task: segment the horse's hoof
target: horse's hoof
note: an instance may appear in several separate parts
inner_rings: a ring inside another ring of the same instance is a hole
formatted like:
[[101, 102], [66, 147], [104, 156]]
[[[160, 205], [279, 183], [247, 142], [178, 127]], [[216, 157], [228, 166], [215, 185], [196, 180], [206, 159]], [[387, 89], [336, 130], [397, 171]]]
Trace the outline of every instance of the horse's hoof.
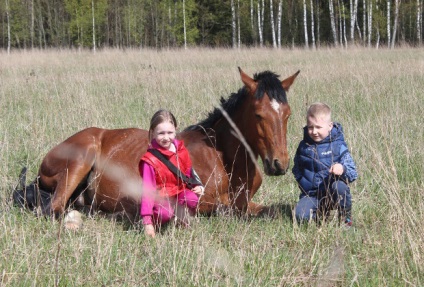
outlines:
[[82, 217], [81, 213], [75, 210], [73, 210], [66, 214], [64, 221], [64, 225], [65, 229], [70, 230], [76, 231], [80, 229], [82, 226], [83, 220], [82, 222]]

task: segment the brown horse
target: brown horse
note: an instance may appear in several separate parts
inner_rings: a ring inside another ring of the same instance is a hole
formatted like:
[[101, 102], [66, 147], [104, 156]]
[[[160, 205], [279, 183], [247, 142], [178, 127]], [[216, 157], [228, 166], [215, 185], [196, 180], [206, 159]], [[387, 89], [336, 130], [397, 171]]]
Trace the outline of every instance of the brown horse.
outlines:
[[[257, 164], [258, 155], [263, 160], [265, 175], [284, 175], [289, 165], [286, 137], [288, 119], [291, 113], [286, 94], [299, 72], [282, 81], [278, 80], [278, 75], [268, 71], [255, 74], [253, 80], [239, 68], [244, 87], [225, 100], [221, 98], [222, 107], [214, 109], [205, 120], [182, 131], [177, 137], [184, 141], [190, 154], [194, 167], [205, 186], [205, 194], [200, 198], [199, 212], [210, 213], [219, 207], [230, 208], [253, 214], [260, 214], [265, 208], [250, 201], [262, 183], [262, 175]], [[24, 188], [25, 194], [17, 190], [14, 194], [15, 202], [33, 207], [42, 205], [43, 214], [62, 214], [71, 203], [75, 207], [84, 207], [109, 213], [122, 212], [132, 221], [138, 216], [141, 196], [141, 179], [138, 169], [139, 159], [146, 152], [148, 145], [148, 131], [134, 128], [109, 130], [91, 127], [74, 134], [48, 152], [41, 164], [36, 181]], [[41, 195], [47, 195], [47, 200], [37, 200]], [[35, 191], [35, 195], [28, 196], [30, 190]]]

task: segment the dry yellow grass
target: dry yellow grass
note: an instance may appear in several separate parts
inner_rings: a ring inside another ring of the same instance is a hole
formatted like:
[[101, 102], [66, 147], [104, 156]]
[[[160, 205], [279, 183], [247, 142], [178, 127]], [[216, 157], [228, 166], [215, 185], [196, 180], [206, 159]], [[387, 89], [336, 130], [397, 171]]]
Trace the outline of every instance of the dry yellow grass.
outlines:
[[[36, 51], [0, 53], [0, 224], [3, 229], [0, 239], [1, 286], [59, 285], [122, 286], [312, 286], [423, 286], [424, 246], [422, 231], [424, 227], [423, 148], [424, 50], [405, 48], [396, 50], [357, 49], [308, 51], [298, 50], [245, 49], [241, 50], [199, 49], [162, 51], [140, 50], [107, 50], [94, 53], [86, 51]], [[298, 190], [293, 176], [267, 178], [254, 199], [258, 202], [284, 207], [279, 218], [245, 219], [226, 217], [199, 218], [191, 230], [168, 228], [154, 241], [149, 240], [137, 229], [98, 217], [86, 219], [79, 233], [63, 231], [61, 222], [39, 219], [12, 206], [10, 202], [10, 188], [16, 184], [20, 167], [29, 166], [29, 177], [34, 177], [41, 160], [48, 150], [72, 134], [89, 126], [109, 128], [132, 127], [147, 128], [151, 115], [160, 107], [172, 110], [183, 128], [204, 118], [219, 101], [220, 96], [227, 97], [241, 87], [237, 66], [250, 75], [269, 69], [285, 77], [302, 70], [289, 94], [292, 116], [289, 123], [289, 150], [292, 156], [302, 135], [306, 104], [318, 101], [328, 102], [333, 109], [333, 119], [343, 124], [347, 140], [357, 164], [360, 178], [352, 185], [355, 227], [346, 233], [333, 221], [321, 227], [294, 225], [288, 214], [297, 200]]]

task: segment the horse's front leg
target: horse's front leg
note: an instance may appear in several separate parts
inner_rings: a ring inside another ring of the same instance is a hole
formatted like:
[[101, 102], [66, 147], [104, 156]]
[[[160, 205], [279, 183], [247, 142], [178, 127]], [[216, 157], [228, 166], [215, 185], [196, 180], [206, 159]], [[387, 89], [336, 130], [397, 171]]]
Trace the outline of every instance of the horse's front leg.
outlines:
[[247, 210], [247, 214], [255, 216], [262, 215], [265, 210], [267, 209], [264, 205], [258, 204], [254, 202], [250, 201], [248, 204]]
[[206, 187], [205, 193], [199, 198], [198, 211], [199, 213], [204, 214], [209, 214], [209, 215], [217, 211], [221, 211], [226, 209], [230, 210], [231, 208], [228, 193], [222, 194], [218, 194], [217, 192], [211, 191], [210, 192], [210, 188]]
[[240, 182], [236, 182], [237, 186], [234, 190], [238, 190], [234, 197], [234, 203], [236, 208], [244, 212], [248, 215], [255, 215], [253, 216], [261, 215], [265, 207], [262, 205], [255, 203], [251, 201], [261, 184], [262, 180], [260, 175], [257, 171], [256, 174], [248, 184]]
[[235, 204], [236, 209], [241, 211], [248, 215], [252, 215], [254, 216], [261, 215], [265, 207], [263, 205], [250, 201], [251, 197], [249, 194], [243, 194], [239, 193], [235, 199], [234, 206]]

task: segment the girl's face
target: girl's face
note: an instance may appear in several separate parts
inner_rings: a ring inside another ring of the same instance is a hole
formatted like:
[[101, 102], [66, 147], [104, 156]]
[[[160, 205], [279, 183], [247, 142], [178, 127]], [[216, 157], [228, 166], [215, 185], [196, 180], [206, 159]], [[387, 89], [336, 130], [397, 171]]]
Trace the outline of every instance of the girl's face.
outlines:
[[172, 123], [168, 122], [163, 122], [156, 126], [156, 127], [153, 131], [153, 139], [162, 147], [169, 150], [171, 147], [171, 145], [176, 136], [176, 131], [175, 127]]
[[330, 117], [317, 117], [319, 118], [309, 116], [307, 119], [307, 124], [308, 134], [314, 142], [319, 142], [326, 138], [330, 133], [332, 128], [333, 124], [330, 119]]

